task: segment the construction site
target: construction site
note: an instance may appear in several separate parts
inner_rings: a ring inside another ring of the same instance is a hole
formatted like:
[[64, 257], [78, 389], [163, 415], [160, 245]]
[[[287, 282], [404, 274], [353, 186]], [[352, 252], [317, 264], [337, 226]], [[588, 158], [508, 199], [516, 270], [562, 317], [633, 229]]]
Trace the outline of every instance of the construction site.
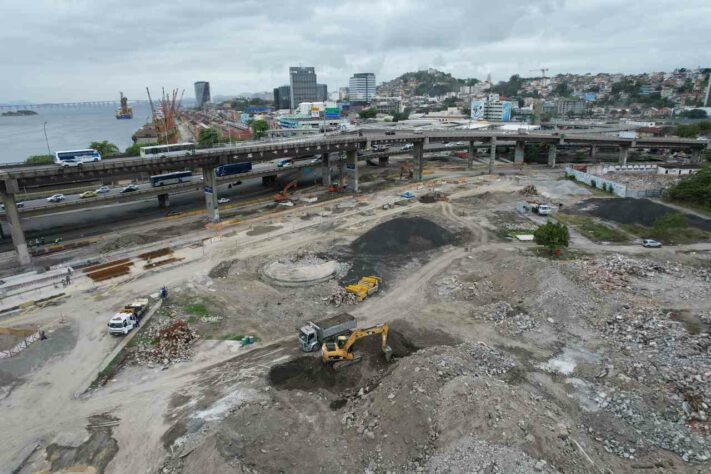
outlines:
[[[57, 255], [47, 262], [60, 266], [47, 287], [23, 304], [19, 289], [2, 293], [6, 310], [0, 316], [0, 403], [3, 413], [0, 432], [0, 472], [169, 473], [222, 472], [346, 472], [527, 473], [708, 472], [711, 465], [711, 337], [711, 223], [706, 216], [689, 210], [689, 238], [657, 249], [639, 245], [654, 218], [672, 210], [659, 202], [618, 197], [565, 178], [561, 169], [504, 166], [491, 175], [483, 165], [467, 171], [460, 163], [445, 159], [428, 162], [423, 183], [413, 182], [409, 166], [364, 167], [359, 194], [320, 187], [286, 189], [270, 200], [245, 206], [220, 224], [206, 223], [204, 215], [182, 216], [115, 233], [63, 256], [87, 263], [64, 270]], [[555, 255], [531, 241], [531, 233], [549, 219], [568, 224], [570, 247]], [[611, 239], [589, 230], [608, 228]]]

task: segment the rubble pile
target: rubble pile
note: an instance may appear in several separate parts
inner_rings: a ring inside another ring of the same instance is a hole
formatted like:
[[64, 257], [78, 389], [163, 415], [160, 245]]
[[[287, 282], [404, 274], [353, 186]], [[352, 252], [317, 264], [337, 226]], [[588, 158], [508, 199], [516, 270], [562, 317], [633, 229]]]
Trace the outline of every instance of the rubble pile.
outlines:
[[337, 287], [330, 296], [327, 297], [329, 304], [339, 307], [343, 305], [354, 305], [358, 303], [357, 295], [347, 292], [343, 287]]
[[643, 260], [638, 260], [618, 254], [609, 257], [599, 258], [595, 260], [582, 259], [575, 262], [574, 265], [582, 269], [584, 273], [595, 286], [606, 291], [612, 291], [621, 288], [625, 288], [629, 287], [632, 278], [651, 278], [658, 274], [679, 273], [681, 268], [677, 265], [662, 265], [655, 262]]
[[485, 280], [468, 283], [462, 282], [455, 274], [435, 282], [434, 287], [438, 296], [447, 297], [451, 297], [457, 299], [471, 300], [481, 295], [489, 295], [493, 290], [493, 283], [489, 280]]
[[524, 195], [533, 196], [538, 195], [538, 191], [534, 185], [527, 185], [518, 192], [522, 195]]
[[[351, 430], [367, 441], [374, 440], [381, 447], [372, 467], [380, 471], [389, 468], [396, 471], [422, 472], [427, 458], [435, 453], [438, 436], [438, 416], [440, 391], [446, 383], [462, 377], [495, 377], [504, 375], [517, 366], [516, 362], [503, 352], [483, 344], [470, 342], [452, 346], [435, 346], [421, 350], [399, 361], [396, 369], [385, 377], [366, 385], [349, 397], [340, 421], [347, 430]], [[406, 465], [400, 464], [403, 460], [409, 460]]]
[[136, 364], [141, 365], [160, 365], [167, 366], [171, 364], [188, 360], [192, 354], [192, 343], [199, 337], [189, 326], [185, 321], [180, 320], [172, 322], [169, 322], [165, 325], [149, 328], [144, 337], [145, 342], [139, 343], [133, 352], [133, 359]]
[[505, 301], [498, 301], [498, 302], [478, 307], [472, 313], [474, 318], [493, 322], [495, 327], [504, 332], [515, 335], [519, 335], [526, 331], [532, 330], [538, 327], [539, 323], [535, 319], [525, 312], [518, 310]]
[[[650, 442], [659, 447], [677, 453], [685, 462], [701, 462], [711, 460], [711, 438], [705, 428], [695, 424], [693, 430], [688, 423], [688, 414], [692, 408], [685, 407], [687, 411], [675, 411], [671, 406], [664, 412], [649, 406], [639, 394], [604, 386], [596, 399], [601, 407], [612, 412], [615, 416], [623, 420]], [[635, 448], [624, 447], [613, 440], [604, 440], [606, 450], [626, 458], [634, 457]], [[637, 447], [644, 447], [647, 443], [640, 439]], [[688, 401], [683, 403], [688, 406]]]

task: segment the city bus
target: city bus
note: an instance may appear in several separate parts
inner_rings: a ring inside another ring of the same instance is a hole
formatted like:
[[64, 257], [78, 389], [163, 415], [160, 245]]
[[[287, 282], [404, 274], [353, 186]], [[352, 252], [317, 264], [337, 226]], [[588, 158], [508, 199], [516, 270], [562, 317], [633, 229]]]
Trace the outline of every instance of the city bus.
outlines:
[[156, 187], [167, 185], [176, 184], [189, 181], [192, 176], [192, 171], [181, 171], [179, 172], [174, 172], [157, 175], [150, 177], [151, 186]]
[[91, 149], [81, 149], [83, 150], [63, 151], [59, 151], [55, 152], [54, 163], [61, 166], [79, 166], [84, 163], [89, 162], [97, 162], [101, 160], [101, 155], [97, 150]]
[[177, 156], [184, 156], [190, 154], [194, 154], [196, 147], [194, 143], [183, 143], [179, 144], [174, 144], [150, 146], [140, 148], [140, 157], [154, 157]]

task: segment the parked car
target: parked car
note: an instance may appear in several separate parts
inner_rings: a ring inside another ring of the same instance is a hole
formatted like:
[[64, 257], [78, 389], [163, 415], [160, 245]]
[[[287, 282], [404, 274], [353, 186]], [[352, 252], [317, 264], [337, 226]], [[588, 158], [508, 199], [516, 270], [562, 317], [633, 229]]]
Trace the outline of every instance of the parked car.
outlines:
[[414, 148], [414, 145], [411, 143], [405, 144], [402, 148], [403, 151], [408, 150], [410, 150]]
[[65, 200], [65, 196], [62, 194], [56, 194], [47, 198], [47, 202], [56, 203], [60, 202], [64, 200]]
[[277, 161], [277, 167], [288, 167], [293, 166], [293, 160], [291, 159], [282, 159]]
[[94, 192], [101, 194], [110, 192], [110, 188], [107, 186], [101, 186]]
[[217, 202], [219, 203], [217, 204], [225, 204], [230, 202], [230, 199], [228, 198], [222, 197], [224, 198], [219, 198]]
[[395, 131], [389, 130], [385, 132], [385, 135], [395, 135], [396, 133]]
[[645, 239], [642, 241], [642, 245], [647, 248], [658, 248], [663, 247], [661, 243], [655, 240], [651, 239]]
[[121, 190], [121, 193], [126, 193], [131, 192], [138, 191], [139, 187], [134, 184], [130, 184], [126, 186]]

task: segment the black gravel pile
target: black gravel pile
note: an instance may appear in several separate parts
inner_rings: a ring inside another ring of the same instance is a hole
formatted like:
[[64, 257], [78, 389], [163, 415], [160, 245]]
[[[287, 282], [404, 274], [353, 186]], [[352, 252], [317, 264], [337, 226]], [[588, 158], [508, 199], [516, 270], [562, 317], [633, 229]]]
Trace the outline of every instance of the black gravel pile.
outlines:
[[[624, 224], [637, 224], [652, 227], [657, 219], [669, 213], [675, 213], [679, 211], [647, 199], [624, 198], [614, 199], [593, 198], [578, 203], [573, 209], [575, 213], [588, 215]], [[702, 218], [695, 215], [685, 214], [689, 225], [705, 231], [711, 231], [711, 220]]]

